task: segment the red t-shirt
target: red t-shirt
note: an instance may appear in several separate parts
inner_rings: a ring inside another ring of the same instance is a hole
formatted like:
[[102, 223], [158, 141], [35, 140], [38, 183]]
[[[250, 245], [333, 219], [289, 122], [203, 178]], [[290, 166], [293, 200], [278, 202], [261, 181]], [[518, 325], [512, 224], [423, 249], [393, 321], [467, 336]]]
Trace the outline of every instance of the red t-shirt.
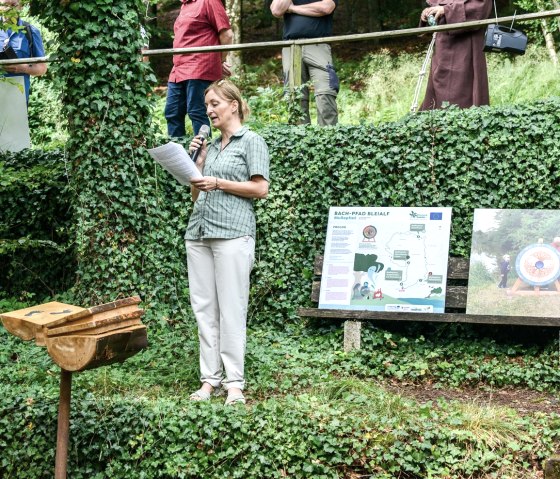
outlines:
[[[219, 32], [232, 28], [221, 0], [192, 0], [183, 4], [174, 25], [174, 37], [173, 48], [187, 48], [191, 47], [220, 45]], [[214, 53], [198, 53], [186, 55], [173, 55], [173, 61], [174, 65], [169, 76], [169, 82], [178, 82], [193, 79], [215, 81], [222, 78], [221, 52]]]

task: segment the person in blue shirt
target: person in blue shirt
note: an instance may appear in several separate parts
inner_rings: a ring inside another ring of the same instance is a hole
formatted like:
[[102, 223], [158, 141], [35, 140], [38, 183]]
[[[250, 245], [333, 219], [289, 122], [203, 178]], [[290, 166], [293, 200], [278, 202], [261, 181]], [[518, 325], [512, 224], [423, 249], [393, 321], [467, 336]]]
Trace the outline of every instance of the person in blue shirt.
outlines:
[[[25, 58], [44, 57], [45, 53], [41, 35], [39, 30], [35, 27], [26, 23], [19, 18], [19, 13], [21, 10], [21, 4], [19, 0], [0, 0], [0, 15], [1, 19], [0, 26], [4, 27], [15, 24], [23, 28], [18, 29], [14, 28], [8, 28], [5, 30], [0, 30], [0, 52], [11, 46], [18, 58]], [[22, 76], [24, 80], [26, 99], [29, 100], [30, 82], [30, 76], [40, 76], [45, 74], [47, 70], [47, 63], [34, 63], [35, 64], [0, 65], [0, 76], [13, 77]]]

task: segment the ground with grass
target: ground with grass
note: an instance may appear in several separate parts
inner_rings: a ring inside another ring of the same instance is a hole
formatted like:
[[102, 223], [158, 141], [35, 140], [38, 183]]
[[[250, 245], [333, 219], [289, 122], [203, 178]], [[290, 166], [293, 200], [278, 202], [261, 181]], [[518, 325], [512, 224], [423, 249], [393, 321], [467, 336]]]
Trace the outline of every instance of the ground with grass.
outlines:
[[[548, 330], [460, 325], [365, 325], [362, 351], [343, 352], [341, 325], [334, 323], [286, 324], [284, 328], [256, 326], [250, 327], [247, 351], [247, 405], [233, 408], [223, 406], [224, 395], [213, 398], [210, 403], [189, 403], [187, 395], [198, 387], [197, 334], [193, 318], [188, 314], [183, 318], [160, 318], [151, 324], [149, 348], [122, 364], [76, 374], [73, 387], [72, 448], [69, 467], [73, 478], [175, 477], [334, 478], [542, 478], [542, 461], [560, 448], [560, 422], [558, 394], [560, 390], [560, 355], [558, 343]], [[18, 474], [19, 455], [13, 447], [13, 438], [35, 448], [37, 438], [46, 435], [47, 458], [52, 453], [59, 372], [42, 347], [20, 341], [2, 329], [0, 333], [0, 381], [3, 397], [0, 415], [20, 425], [16, 439], [5, 435], [13, 429], [0, 419], [0, 443], [5, 445], [3, 477], [44, 477]]]

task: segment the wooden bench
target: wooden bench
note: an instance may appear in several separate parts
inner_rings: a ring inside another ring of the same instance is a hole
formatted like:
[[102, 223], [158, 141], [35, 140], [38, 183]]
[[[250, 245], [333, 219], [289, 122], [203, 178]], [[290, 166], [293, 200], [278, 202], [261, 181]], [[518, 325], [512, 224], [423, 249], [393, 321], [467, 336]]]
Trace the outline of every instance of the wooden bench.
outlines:
[[[523, 325], [555, 327], [560, 327], [560, 318], [516, 316], [482, 315], [466, 314], [467, 289], [469, 262], [466, 258], [450, 257], [448, 264], [445, 313], [416, 313], [361, 310], [340, 310], [334, 309], [300, 308], [298, 312], [299, 316], [308, 318], [341, 319], [345, 320], [344, 329], [344, 347], [346, 351], [360, 348], [361, 322], [366, 320], [385, 321], [413, 321], [459, 323], [463, 323]], [[311, 297], [312, 302], [318, 303], [319, 299], [323, 261], [323, 255], [315, 257], [314, 276]]]

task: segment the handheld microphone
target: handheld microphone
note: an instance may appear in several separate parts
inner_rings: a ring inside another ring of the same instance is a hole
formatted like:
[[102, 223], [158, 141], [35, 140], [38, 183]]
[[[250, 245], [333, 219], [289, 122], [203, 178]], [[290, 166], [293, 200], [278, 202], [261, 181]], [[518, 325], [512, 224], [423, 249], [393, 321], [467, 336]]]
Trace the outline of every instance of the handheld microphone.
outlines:
[[[200, 128], [199, 132], [197, 136], [202, 138], [203, 142], [208, 137], [210, 133], [210, 129], [208, 125], [204, 124], [200, 127]], [[200, 147], [195, 150], [194, 151], [192, 155], [192, 162], [196, 162], [198, 156], [201, 148]]]

